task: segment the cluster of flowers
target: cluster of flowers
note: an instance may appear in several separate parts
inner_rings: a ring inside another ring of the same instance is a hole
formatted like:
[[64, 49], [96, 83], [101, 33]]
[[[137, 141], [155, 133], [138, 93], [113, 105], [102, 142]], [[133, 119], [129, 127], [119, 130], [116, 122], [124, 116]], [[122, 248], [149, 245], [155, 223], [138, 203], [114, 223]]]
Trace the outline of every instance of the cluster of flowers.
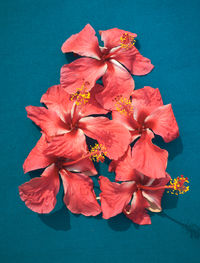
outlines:
[[[43, 168], [44, 170], [40, 177], [34, 178], [19, 187], [20, 196], [28, 208], [38, 213], [49, 213], [54, 209], [56, 202], [56, 197], [60, 187], [60, 176], [64, 189], [64, 202], [67, 208], [73, 213], [89, 216], [96, 216], [102, 212], [103, 218], [107, 219], [122, 212], [136, 224], [150, 224], [151, 220], [147, 211], [161, 212], [161, 199], [165, 189], [175, 194], [188, 192], [188, 179], [182, 176], [172, 180], [170, 176], [166, 171], [168, 152], [151, 143], [155, 133], [161, 136], [165, 142], [169, 142], [179, 137], [179, 130], [170, 104], [164, 106], [159, 90], [147, 86], [138, 90], [134, 90], [134, 81], [131, 75], [146, 75], [154, 68], [150, 60], [142, 56], [136, 48], [135, 43], [136, 34], [115, 28], [99, 32], [105, 47], [100, 47], [94, 30], [89, 24], [80, 32], [72, 36], [64, 42], [62, 49], [63, 53], [71, 52], [83, 56], [61, 68], [60, 84], [50, 87], [40, 100], [47, 107], [38, 107], [30, 106], [26, 108], [29, 118], [41, 128], [41, 137], [26, 159], [23, 166], [25, 173], [34, 170]], [[111, 160], [108, 171], [116, 173], [115, 182], [111, 182], [107, 177], [99, 176], [100, 196], [96, 197], [91, 176], [97, 174], [93, 161], [104, 161], [106, 155]], [[86, 136], [94, 139], [97, 143], [89, 150], [86, 141]], [[103, 85], [95, 83], [102, 77]], [[112, 112], [112, 119], [108, 118], [107, 112]]]

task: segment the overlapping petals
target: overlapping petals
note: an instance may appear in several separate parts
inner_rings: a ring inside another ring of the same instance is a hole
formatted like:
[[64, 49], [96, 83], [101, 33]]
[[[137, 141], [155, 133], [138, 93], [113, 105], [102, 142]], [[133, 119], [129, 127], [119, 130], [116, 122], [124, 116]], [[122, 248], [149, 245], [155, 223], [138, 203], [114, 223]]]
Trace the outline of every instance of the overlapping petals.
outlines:
[[103, 214], [103, 218], [107, 219], [116, 215], [122, 212], [124, 208], [125, 207], [126, 207], [131, 199], [132, 195], [136, 188], [136, 186], [134, 182], [125, 182], [121, 184], [110, 182], [108, 178], [101, 176], [99, 178], [99, 182], [101, 191], [102, 191], [100, 195], [101, 201], [101, 206]]
[[101, 39], [104, 43], [104, 46], [111, 49], [112, 48], [120, 46], [120, 37], [127, 33], [128, 34], [131, 36], [133, 36], [135, 39], [137, 36], [137, 34], [133, 33], [123, 30], [116, 28], [111, 28], [113, 29], [105, 30], [100, 30], [99, 33], [101, 37]]
[[[109, 179], [101, 176], [100, 179], [100, 187], [101, 191], [102, 191], [100, 195], [101, 199], [101, 205], [103, 217], [107, 219], [116, 215], [122, 212], [130, 219], [135, 223], [142, 225], [151, 224], [151, 220], [149, 214], [148, 216], [147, 210], [154, 212], [161, 212], [161, 200], [164, 190], [165, 185], [169, 182], [170, 176], [166, 175], [166, 178], [156, 179], [148, 179], [150, 178], [140, 173], [136, 173], [138, 174], [133, 176], [134, 180], [126, 182], [122, 182], [121, 184], [109, 181]], [[158, 187], [164, 188], [157, 190]], [[145, 188], [149, 189], [151, 190], [146, 190]]]
[[[29, 154], [28, 158], [25, 160], [24, 167], [26, 171], [45, 167], [45, 162], [41, 163], [40, 158], [47, 158], [48, 160], [47, 167], [42, 174], [41, 177], [34, 178], [19, 187], [20, 198], [25, 202], [26, 206], [37, 213], [49, 213], [54, 209], [56, 202], [56, 196], [60, 187], [60, 182], [59, 175], [60, 173], [64, 186], [64, 201], [69, 210], [75, 213], [79, 213], [87, 216], [92, 215], [94, 216], [102, 212], [96, 198], [93, 188], [93, 181], [87, 176], [98, 174], [91, 160], [87, 156], [87, 152], [82, 152], [82, 153], [77, 160], [72, 160], [65, 158], [58, 158], [54, 156], [49, 157], [44, 153], [48, 144], [43, 135], [36, 146], [32, 151], [35, 154]], [[38, 157], [36, 151], [38, 148], [38, 144], [40, 152]]]
[[82, 83], [87, 83], [87, 90], [90, 91], [94, 86], [97, 80], [104, 75], [107, 69], [107, 64], [95, 59], [89, 58], [81, 58], [77, 60], [76, 60], [69, 64], [65, 65], [61, 68], [61, 74], [60, 81], [61, 85], [67, 92], [71, 94], [75, 92], [76, 92], [77, 88], [84, 84]]
[[39, 140], [36, 145], [31, 151], [25, 161], [23, 165], [23, 168], [25, 173], [35, 170], [44, 168], [48, 166], [52, 163], [54, 162], [54, 158], [52, 156], [44, 155], [43, 152], [46, 149], [48, 145], [44, 133]]
[[133, 112], [129, 112], [125, 115], [122, 114], [116, 111], [113, 111], [113, 120], [123, 124], [129, 131], [131, 135], [131, 140], [130, 142], [135, 140], [140, 137], [138, 141], [134, 145], [132, 153], [134, 166], [136, 170], [153, 178], [160, 178], [165, 176], [165, 172], [167, 164], [168, 154], [166, 150], [160, 148], [152, 143], [152, 139], [155, 137], [152, 131], [156, 134], [162, 136], [165, 142], [169, 142], [173, 140], [179, 136], [179, 129], [170, 104], [164, 106], [162, 100], [160, 93], [158, 89], [154, 89], [150, 87], [144, 87], [143, 89], [137, 90], [133, 92], [132, 97], [132, 104]]
[[82, 214], [86, 216], [94, 216], [98, 215], [101, 211], [101, 209], [96, 199], [96, 196], [93, 189], [93, 182], [91, 178], [82, 174], [72, 173], [63, 169], [60, 172], [64, 187], [64, 202], [69, 210], [73, 213], [80, 214]]
[[94, 35], [96, 34], [94, 30], [91, 26], [90, 24], [87, 24], [83, 30], [80, 33], [73, 35], [63, 44], [61, 49], [63, 53], [72, 52], [76, 53], [82, 56], [92, 57], [98, 59], [100, 59], [101, 54], [100, 49], [98, 44], [98, 40], [96, 36]]
[[[98, 79], [103, 76], [103, 82], [105, 90], [98, 92], [98, 100], [104, 108], [109, 109], [111, 108], [113, 98], [120, 95], [126, 96], [130, 96], [134, 88], [134, 82], [130, 74], [127, 69], [133, 74], [138, 75], [143, 75], [147, 74], [155, 67], [152, 65], [150, 60], [142, 56], [132, 43], [128, 49], [121, 46], [121, 39], [125, 34], [132, 39], [136, 37], [137, 35], [133, 33], [115, 28], [100, 32], [101, 37], [104, 42], [104, 47], [99, 47], [98, 44], [94, 29], [88, 24], [83, 30], [67, 39], [62, 46], [62, 50], [64, 53], [69, 52], [73, 52], [90, 58], [81, 58], [73, 62], [68, 65], [64, 65], [61, 70], [61, 76], [60, 80], [62, 87], [66, 89], [68, 93], [73, 93], [76, 89], [77, 85], [81, 85], [84, 81], [88, 83], [88, 90], [90, 90]], [[116, 65], [118, 60], [118, 65]]]
[[45, 169], [45, 170], [42, 175], [38, 178], [34, 178], [19, 187], [19, 192], [21, 199], [25, 202], [26, 206], [32, 210], [33, 211], [39, 213], [47, 213], [51, 212], [54, 208], [56, 204], [56, 196], [59, 190], [60, 184], [57, 167], [53, 164], [52, 165]]
[[147, 130], [135, 144], [132, 151], [132, 160], [134, 164], [135, 169], [139, 171], [144, 174], [149, 174], [147, 175], [153, 178], [160, 178], [165, 177], [165, 172], [167, 165], [168, 153], [166, 150], [162, 149], [155, 145], [151, 141], [154, 136], [152, 132], [148, 130]]
[[107, 70], [103, 77], [103, 83], [105, 88], [104, 89], [99, 91], [97, 89], [96, 97], [97, 101], [107, 109], [112, 109], [114, 104], [115, 104], [115, 99], [119, 94], [123, 94], [124, 97], [129, 97], [133, 90], [135, 85], [133, 80], [131, 76], [125, 68], [119, 63], [113, 59], [112, 63], [108, 62]]
[[113, 121], [111, 121], [107, 118], [103, 117], [86, 117], [80, 120], [80, 126], [81, 128], [87, 136], [97, 140], [99, 143], [105, 146], [107, 152], [107, 156], [111, 159], [117, 160], [120, 157], [124, 154], [127, 148], [127, 146], [130, 140], [130, 136], [128, 131], [120, 124]]
[[112, 57], [114, 59], [118, 61], [122, 64], [134, 75], [145, 75], [152, 71], [152, 70], [154, 67], [151, 63], [150, 59], [147, 58], [141, 55], [138, 50], [134, 45], [132, 48], [127, 50], [125, 49], [120, 49], [122, 48], [117, 49], [115, 53]]
[[60, 104], [60, 97], [64, 92], [61, 86], [54, 86], [48, 90], [47, 95], [43, 95], [41, 101], [51, 108], [47, 109], [43, 107], [35, 107], [31, 106], [27, 107], [28, 117], [36, 123], [42, 130], [48, 138], [49, 144], [46, 150], [45, 154], [57, 156], [62, 156], [68, 158], [75, 158], [82, 152], [87, 149], [85, 134], [90, 137], [97, 140], [101, 144], [105, 146], [109, 157], [113, 159], [117, 159], [125, 153], [128, 143], [130, 139], [129, 136], [129, 132], [121, 125], [105, 117], [85, 117], [85, 115], [95, 113], [107, 113], [96, 101], [93, 95], [88, 103], [87, 102], [88, 108], [84, 104], [80, 106], [71, 103], [69, 94], [66, 93], [65, 100], [69, 102], [71, 109], [62, 102], [60, 107], [57, 106]]
[[[162, 211], [161, 200], [165, 189], [177, 194], [187, 192], [190, 188], [184, 184], [190, 181], [182, 176], [172, 180], [166, 171], [168, 156], [168, 152], [153, 144], [154, 134], [161, 136], [165, 142], [169, 142], [179, 137], [179, 129], [170, 103], [164, 106], [159, 89], [154, 89], [148, 86], [138, 90], [134, 90], [135, 84], [131, 75], [147, 75], [154, 67], [149, 59], [141, 55], [135, 46], [135, 39], [137, 35], [128, 31], [114, 28], [99, 32], [101, 39], [104, 43], [104, 47], [100, 47], [95, 31], [89, 23], [80, 32], [69, 37], [63, 44], [61, 49], [63, 53], [72, 52], [84, 56], [61, 68], [60, 84], [50, 87], [40, 100], [44, 107], [26, 106], [27, 115], [41, 130], [41, 137], [24, 162], [23, 168], [25, 173], [43, 168], [42, 174], [19, 186], [19, 194], [21, 199], [29, 209], [40, 214], [49, 213], [54, 209], [61, 182], [64, 189], [63, 202], [72, 213], [88, 216], [95, 216], [101, 213], [104, 219], [108, 219], [122, 213], [133, 222], [140, 225], [147, 225], [152, 223], [148, 211], [157, 212]], [[100, 193], [98, 198], [95, 193], [92, 177], [98, 173], [92, 161], [104, 161], [106, 156], [110, 159], [109, 172], [115, 172], [115, 183], [103, 176], [99, 176]], [[97, 81], [102, 78], [103, 85], [97, 84]], [[88, 147], [89, 139], [93, 146]], [[110, 116], [109, 111], [112, 111], [112, 120]]]

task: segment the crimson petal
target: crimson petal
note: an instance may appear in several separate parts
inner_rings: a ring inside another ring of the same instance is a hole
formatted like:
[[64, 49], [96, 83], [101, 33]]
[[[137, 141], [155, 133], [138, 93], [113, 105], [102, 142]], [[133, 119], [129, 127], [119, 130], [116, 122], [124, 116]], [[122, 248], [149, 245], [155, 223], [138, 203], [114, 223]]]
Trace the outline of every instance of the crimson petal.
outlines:
[[79, 159], [82, 157], [78, 158], [77, 157], [77, 161], [75, 160], [74, 164], [70, 164], [71, 161], [70, 160], [68, 165], [66, 161], [66, 163], [65, 168], [69, 171], [76, 172], [80, 172], [84, 174], [89, 176], [93, 175], [97, 175], [97, 172], [92, 161], [87, 157], [88, 158]]
[[137, 172], [135, 171], [132, 159], [131, 152], [131, 148], [132, 147], [128, 146], [128, 149], [124, 155], [116, 161], [114, 161], [115, 163], [115, 171], [116, 175], [115, 180], [118, 181], [134, 181], [137, 175]]
[[100, 51], [97, 37], [94, 35], [96, 34], [94, 30], [90, 24], [87, 24], [84, 28], [83, 30], [67, 39], [63, 44], [61, 49], [63, 53], [72, 52], [76, 53], [82, 56], [92, 57], [98, 59], [100, 59], [101, 53]]
[[133, 159], [134, 168], [139, 172], [152, 178], [160, 178], [165, 177], [165, 172], [167, 164], [168, 155], [167, 151], [162, 149], [155, 145], [151, 141], [154, 136], [152, 132], [149, 130], [145, 131], [140, 138], [135, 144], [132, 150], [132, 161]]
[[105, 30], [106, 31], [100, 30], [99, 33], [101, 35], [101, 39], [104, 43], [104, 46], [108, 48], [112, 48], [115, 47], [120, 46], [121, 42], [120, 38], [126, 33], [135, 38], [137, 37], [137, 34], [133, 33], [123, 30], [116, 28], [111, 28], [113, 29]]
[[131, 206], [129, 206], [125, 209], [124, 210], [124, 214], [131, 220], [135, 223], [141, 225], [151, 224], [151, 220], [146, 210], [149, 206], [149, 204], [146, 199], [142, 196], [142, 194], [140, 190], [138, 190], [138, 191], [134, 193], [134, 196], [131, 203]]
[[179, 136], [179, 129], [173, 112], [171, 104], [169, 104], [167, 105], [161, 106], [153, 111], [145, 120], [145, 126], [153, 130], [155, 134], [161, 135], [165, 142], [169, 142], [175, 139]]
[[43, 133], [41, 137], [39, 140], [36, 145], [29, 154], [25, 161], [23, 165], [24, 172], [26, 173], [37, 169], [41, 169], [46, 167], [52, 163], [54, 162], [54, 158], [47, 156], [44, 154], [44, 150], [46, 149], [48, 145], [47, 144], [46, 139], [44, 134]]
[[107, 70], [103, 78], [104, 89], [96, 94], [96, 98], [99, 103], [106, 109], [111, 110], [113, 110], [116, 102], [115, 100], [117, 96], [122, 96], [128, 98], [129, 98], [133, 91], [135, 86], [134, 81], [131, 75], [130, 74], [121, 64], [114, 60], [110, 60], [110, 62], [107, 62], [108, 66]]
[[90, 115], [97, 114], [104, 114], [108, 113], [108, 110], [104, 109], [97, 101], [95, 97], [95, 94], [101, 90], [102, 90], [103, 86], [99, 84], [95, 84], [95, 85], [91, 91], [90, 92], [90, 98], [86, 104], [85, 105], [81, 105], [81, 111], [80, 115], [83, 117]]
[[54, 164], [45, 169], [45, 170], [42, 175], [38, 178], [34, 178], [20, 186], [19, 187], [19, 192], [21, 199], [25, 202], [26, 206], [32, 210], [33, 211], [39, 213], [50, 213], [54, 208], [56, 204], [56, 196], [59, 190], [60, 184], [58, 173], [58, 171], [55, 165]]
[[107, 219], [121, 213], [123, 210], [127, 205], [131, 199], [132, 195], [136, 188], [136, 186], [134, 182], [125, 182], [120, 184], [114, 182], [110, 182], [108, 178], [101, 176], [100, 175], [99, 180], [100, 188], [102, 192], [100, 194], [101, 206], [103, 214], [103, 219]]
[[163, 104], [162, 98], [160, 92], [158, 88], [155, 89], [151, 87], [147, 86], [144, 87], [144, 88], [136, 90], [133, 91], [132, 96], [132, 104], [134, 109], [142, 108], [144, 110], [148, 112], [149, 115], [153, 110], [154, 110], [160, 106], [164, 105]]
[[93, 182], [91, 178], [82, 174], [78, 173], [72, 173], [64, 169], [63, 168], [60, 172], [63, 183], [64, 189], [64, 202], [69, 210], [73, 213], [78, 214], [82, 214], [86, 216], [94, 216], [98, 215], [101, 211], [100, 205], [98, 203], [96, 199], [95, 193], [93, 189]]
[[108, 157], [112, 159], [116, 160], [125, 153], [130, 142], [130, 135], [128, 130], [122, 125], [105, 117], [84, 117], [86, 118], [82, 118], [79, 122], [79, 126], [87, 136], [92, 138], [98, 141], [98, 143], [104, 145], [106, 149]]
[[[148, 210], [149, 210], [152, 212], [159, 212], [162, 210], [161, 205], [161, 201], [163, 194], [165, 190], [166, 189], [163, 189], [159, 190], [152, 190], [154, 191], [148, 190], [142, 190], [142, 195], [145, 197], [149, 204]], [[153, 188], [156, 187], [165, 186], [170, 180], [171, 178], [167, 173], [165, 178], [155, 179], [148, 178], [147, 182], [146, 182], [145, 186], [149, 186]]]
[[55, 111], [60, 118], [65, 122], [70, 123], [71, 121], [71, 110], [74, 102], [70, 99], [70, 95], [60, 86], [62, 85], [55, 85], [51, 87], [50, 87], [42, 97], [40, 101], [40, 102], [45, 104], [48, 108], [49, 109]]
[[85, 136], [82, 130], [79, 129], [75, 130], [76, 129], [72, 130], [72, 131], [60, 136], [56, 136], [52, 138], [49, 142], [48, 146], [45, 150], [44, 153], [50, 156], [63, 157], [70, 159], [75, 159], [80, 157], [80, 155], [81, 155], [87, 151], [87, 148]]
[[76, 92], [79, 87], [80, 89], [83, 84], [87, 84], [86, 86], [88, 91], [93, 88], [93, 87], [98, 79], [104, 74], [108, 66], [104, 63], [95, 59], [89, 58], [81, 58], [69, 64], [64, 65], [61, 69], [61, 74], [60, 81], [61, 85], [67, 92], [71, 94]]
[[145, 75], [152, 71], [152, 69], [155, 67], [151, 64], [151, 60], [141, 55], [140, 53], [135, 46], [134, 46], [129, 49], [121, 48], [117, 50], [113, 57], [115, 59], [125, 66], [133, 75]]
[[60, 118], [55, 111], [50, 110], [43, 107], [27, 106], [26, 108], [27, 112], [27, 116], [37, 125], [42, 129], [47, 136], [51, 136], [60, 135], [66, 133], [69, 128], [67, 124], [60, 119]]

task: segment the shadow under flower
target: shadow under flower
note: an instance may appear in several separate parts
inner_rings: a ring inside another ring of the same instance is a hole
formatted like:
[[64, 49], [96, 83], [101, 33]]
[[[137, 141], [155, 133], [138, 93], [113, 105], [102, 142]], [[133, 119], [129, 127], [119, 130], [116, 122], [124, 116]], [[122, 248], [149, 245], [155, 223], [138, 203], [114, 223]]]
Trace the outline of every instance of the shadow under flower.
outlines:
[[79, 58], [80, 58], [82, 57], [77, 54], [72, 52], [69, 53], [66, 53], [64, 54], [67, 61], [66, 64], [68, 64], [74, 61]]
[[60, 209], [52, 213], [48, 214], [40, 214], [38, 215], [41, 220], [42, 221], [47, 225], [52, 228], [56, 230], [67, 231], [71, 228], [70, 221], [70, 214], [68, 210], [64, 204], [63, 207]]
[[136, 39], [135, 46], [138, 50], [142, 47], [141, 46], [139, 40]]
[[171, 209], [173, 209], [177, 207], [178, 201], [179, 196], [177, 195], [173, 195], [169, 194], [166, 192], [164, 192], [162, 199], [162, 208], [163, 210], [168, 209], [166, 210]]
[[168, 151], [169, 153], [169, 160], [173, 160], [176, 156], [182, 153], [183, 149], [183, 145], [182, 140], [180, 136], [176, 139], [171, 142], [167, 143], [165, 143], [161, 136], [155, 135], [155, 138], [151, 141], [154, 143], [161, 148], [162, 148]]
[[107, 221], [110, 228], [116, 231], [126, 231], [131, 226], [132, 222], [131, 220], [126, 217], [126, 216], [122, 213], [118, 215], [114, 217], [113, 217], [108, 220]]

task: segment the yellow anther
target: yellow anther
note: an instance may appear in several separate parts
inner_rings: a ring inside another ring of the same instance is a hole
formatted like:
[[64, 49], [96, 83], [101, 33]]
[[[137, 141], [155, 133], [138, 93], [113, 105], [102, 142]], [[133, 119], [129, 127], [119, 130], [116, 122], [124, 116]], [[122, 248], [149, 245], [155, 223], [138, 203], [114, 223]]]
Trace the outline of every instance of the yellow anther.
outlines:
[[135, 44], [136, 41], [133, 36], [128, 34], [129, 33], [125, 33], [120, 37], [121, 47], [127, 49], [128, 49], [132, 48]]
[[126, 116], [127, 116], [130, 115], [128, 116], [132, 115], [133, 111], [133, 107], [131, 101], [128, 99], [121, 96], [117, 96], [119, 97], [115, 98], [116, 103], [115, 104], [116, 110], [120, 113]]
[[94, 147], [91, 147], [90, 152], [91, 156], [90, 154], [90, 158], [91, 160], [99, 162], [99, 161], [104, 162], [105, 158], [105, 157], [107, 154], [105, 146], [101, 145], [103, 144], [98, 144], [96, 143]]
[[189, 186], [186, 186], [185, 183], [189, 183], [189, 181], [187, 177], [185, 179], [182, 174], [181, 177], [177, 177], [176, 179], [172, 180], [171, 178], [170, 183], [170, 184], [168, 188], [171, 190], [171, 194], [177, 194], [175, 195], [182, 194], [183, 194], [187, 192], [188, 190], [189, 192]]
[[74, 101], [75, 101], [76, 105], [79, 105], [77, 106], [84, 104], [85, 104], [89, 101], [90, 97], [90, 92], [88, 92], [86, 91], [86, 87], [85, 87], [88, 83], [86, 82], [85, 81], [81, 87], [77, 89], [75, 93], [71, 95], [71, 100]]

